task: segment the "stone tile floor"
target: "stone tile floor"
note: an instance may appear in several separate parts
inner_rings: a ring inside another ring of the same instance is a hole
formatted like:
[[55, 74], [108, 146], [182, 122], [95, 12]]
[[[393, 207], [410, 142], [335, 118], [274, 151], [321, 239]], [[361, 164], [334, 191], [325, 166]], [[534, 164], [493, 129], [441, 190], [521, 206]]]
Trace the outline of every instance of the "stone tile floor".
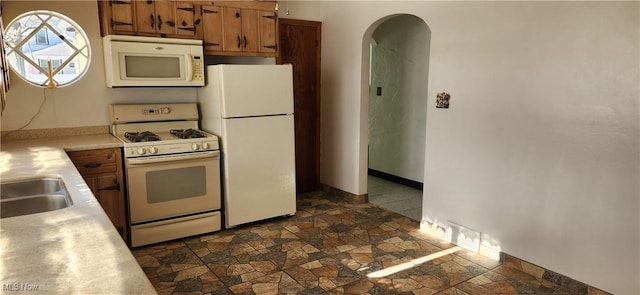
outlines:
[[422, 215], [422, 190], [417, 189], [376, 177], [368, 175], [368, 183], [367, 187], [368, 191], [368, 201], [390, 211], [395, 212], [413, 219], [416, 220], [420, 220]]
[[132, 252], [159, 294], [542, 294], [587, 294], [587, 286], [583, 284], [556, 284], [540, 279], [496, 261], [477, 255], [420, 232], [418, 222], [372, 204], [350, 204], [332, 196], [318, 192], [298, 196], [298, 211], [295, 216], [274, 219], [208, 234], [136, 248]]

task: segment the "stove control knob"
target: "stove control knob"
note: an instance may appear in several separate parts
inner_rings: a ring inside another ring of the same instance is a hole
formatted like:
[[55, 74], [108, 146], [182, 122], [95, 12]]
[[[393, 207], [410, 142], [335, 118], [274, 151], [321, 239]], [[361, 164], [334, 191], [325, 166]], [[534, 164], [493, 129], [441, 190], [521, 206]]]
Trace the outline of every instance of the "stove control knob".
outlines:
[[157, 154], [158, 152], [158, 148], [153, 146], [149, 148], [149, 153], [152, 154]]
[[200, 147], [197, 143], [193, 143], [191, 147], [193, 148], [191, 149], [195, 151], [200, 149]]
[[137, 149], [137, 153], [140, 155], [145, 155], [146, 153], [146, 148], [140, 147], [138, 148]]
[[203, 142], [202, 144], [202, 148], [204, 149], [208, 149], [210, 148], [210, 144], [207, 142]]

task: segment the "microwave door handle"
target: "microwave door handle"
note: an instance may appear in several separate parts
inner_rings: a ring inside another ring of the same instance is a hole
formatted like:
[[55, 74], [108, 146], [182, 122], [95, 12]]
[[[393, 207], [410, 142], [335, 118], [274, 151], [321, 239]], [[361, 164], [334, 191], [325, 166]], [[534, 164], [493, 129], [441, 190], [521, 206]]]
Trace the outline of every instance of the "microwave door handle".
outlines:
[[193, 75], [193, 59], [191, 55], [187, 54], [186, 53], [185, 60], [186, 58], [185, 62], [187, 66], [186, 67], [186, 81], [192, 81]]

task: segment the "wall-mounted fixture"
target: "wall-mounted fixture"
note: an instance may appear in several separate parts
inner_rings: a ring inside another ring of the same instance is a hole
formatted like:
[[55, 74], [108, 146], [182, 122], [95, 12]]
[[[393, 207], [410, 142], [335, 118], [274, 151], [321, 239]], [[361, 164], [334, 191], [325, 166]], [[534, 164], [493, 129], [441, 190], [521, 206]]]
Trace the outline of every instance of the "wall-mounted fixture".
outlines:
[[442, 92], [437, 94], [436, 104], [436, 108], [449, 108], [450, 94], [445, 92]]

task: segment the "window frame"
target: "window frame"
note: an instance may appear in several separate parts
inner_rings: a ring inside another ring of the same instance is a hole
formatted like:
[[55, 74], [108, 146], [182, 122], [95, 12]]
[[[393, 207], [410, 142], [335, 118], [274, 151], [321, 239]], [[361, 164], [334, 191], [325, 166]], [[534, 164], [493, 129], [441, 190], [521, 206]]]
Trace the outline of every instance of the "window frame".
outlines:
[[[15, 74], [31, 85], [50, 88], [67, 86], [75, 83], [84, 77], [90, 67], [92, 54], [90, 42], [83, 28], [70, 18], [58, 12], [47, 10], [32, 10], [24, 13], [14, 18], [4, 30], [5, 39], [4, 44], [8, 61], [13, 53], [17, 56], [12, 58], [18, 62], [8, 62], [9, 66]], [[35, 52], [61, 45], [67, 46], [63, 49], [72, 52], [67, 56], [52, 55], [34, 56]], [[51, 45], [49, 34], [59, 36], [60, 42]], [[69, 71], [63, 71], [68, 67], [76, 75], [71, 78], [62, 76], [63, 74], [70, 75]], [[38, 50], [32, 50], [28, 44], [44, 47]], [[68, 28], [57, 28], [58, 22], [63, 22]], [[75, 38], [67, 34], [69, 28], [73, 28]], [[78, 65], [85, 62], [84, 68], [76, 73]], [[37, 72], [28, 74], [27, 65]], [[28, 26], [23, 24], [35, 21], [34, 26]], [[29, 52], [22, 52], [25, 45], [29, 47]], [[48, 64], [49, 59], [52, 65], [50, 74]], [[41, 43], [42, 35], [46, 40], [46, 44]], [[80, 38], [80, 45], [74, 43]], [[42, 78], [41, 74], [45, 76], [44, 81], [40, 82]], [[32, 77], [40, 77], [37, 81]]]

